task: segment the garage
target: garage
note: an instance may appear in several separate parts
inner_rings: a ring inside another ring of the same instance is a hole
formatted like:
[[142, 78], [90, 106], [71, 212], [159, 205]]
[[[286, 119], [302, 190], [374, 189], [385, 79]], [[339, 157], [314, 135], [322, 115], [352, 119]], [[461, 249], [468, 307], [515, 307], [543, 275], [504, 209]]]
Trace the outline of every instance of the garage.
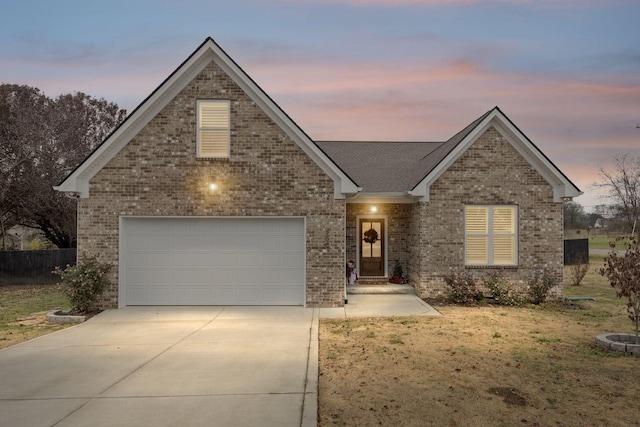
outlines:
[[120, 281], [119, 296], [120, 306], [131, 305], [304, 305], [305, 293], [305, 227], [304, 218], [276, 217], [219, 218], [183, 217], [174, 218], [122, 217], [120, 228]]

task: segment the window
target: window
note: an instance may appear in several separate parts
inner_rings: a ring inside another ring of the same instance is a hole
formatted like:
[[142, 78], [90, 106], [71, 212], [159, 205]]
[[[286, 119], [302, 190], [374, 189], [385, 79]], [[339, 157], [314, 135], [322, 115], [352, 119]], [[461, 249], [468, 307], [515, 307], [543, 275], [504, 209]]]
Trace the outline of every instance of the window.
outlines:
[[483, 206], [467, 205], [465, 209], [465, 264], [475, 266], [517, 266], [517, 206]]
[[197, 100], [197, 158], [228, 158], [230, 150], [230, 102], [227, 100]]

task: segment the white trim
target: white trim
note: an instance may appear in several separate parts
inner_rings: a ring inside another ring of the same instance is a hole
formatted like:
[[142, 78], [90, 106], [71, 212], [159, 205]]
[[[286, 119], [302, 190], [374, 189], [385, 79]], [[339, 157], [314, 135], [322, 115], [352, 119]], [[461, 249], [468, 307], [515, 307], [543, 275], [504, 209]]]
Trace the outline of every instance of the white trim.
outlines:
[[[482, 204], [466, 204], [464, 207], [464, 217], [463, 221], [464, 233], [464, 267], [519, 267], [519, 206], [514, 204], [497, 204], [492, 205]], [[514, 248], [515, 264], [496, 264], [493, 259], [493, 244], [496, 234], [493, 230], [493, 220], [495, 208], [503, 208], [506, 207], [514, 209]], [[467, 209], [471, 207], [482, 208], [487, 208], [487, 235], [487, 264], [475, 264], [467, 262], [467, 242], [469, 234], [467, 232]]]
[[307, 229], [307, 220], [306, 216], [184, 216], [170, 215], [164, 216], [142, 215], [121, 215], [119, 218], [119, 226], [118, 235], [119, 239], [118, 252], [118, 308], [122, 308], [127, 306], [126, 297], [126, 258], [125, 254], [126, 242], [126, 236], [124, 233], [124, 222], [128, 219], [209, 219], [213, 220], [218, 219], [245, 219], [249, 220], [254, 219], [302, 219], [304, 231], [304, 265], [303, 302], [302, 306], [307, 308], [307, 262], [306, 258], [307, 250], [307, 240], [308, 236]]
[[[221, 158], [230, 158], [231, 111], [231, 103], [229, 99], [196, 99], [196, 158], [200, 159]], [[217, 131], [224, 132], [225, 139], [224, 143], [226, 151], [226, 155], [203, 155], [202, 138], [203, 132], [209, 131]], [[221, 111], [224, 107], [225, 121], [225, 126], [209, 127], [203, 125], [202, 118], [207, 106], [212, 106], [216, 105]], [[225, 106], [222, 108], [218, 107]]]
[[199, 73], [212, 61], [222, 68], [235, 83], [304, 151], [334, 182], [334, 197], [339, 200], [350, 194], [358, 193], [358, 186], [327, 156], [313, 142], [264, 92], [211, 38], [207, 38], [196, 51], [131, 114], [87, 159], [58, 186], [53, 188], [59, 191], [76, 193], [81, 198], [89, 198], [89, 181], [140, 131]]
[[456, 145], [453, 149], [415, 188], [408, 193], [412, 196], [419, 197], [421, 201], [429, 202], [430, 186], [456, 161], [463, 155], [466, 151], [490, 126], [494, 126], [539, 174], [551, 185], [554, 191], [554, 202], [560, 203], [567, 197], [576, 197], [582, 194], [555, 166], [531, 143], [525, 135], [520, 132], [498, 108], [494, 108], [461, 142]]
[[412, 204], [419, 201], [418, 197], [410, 195], [409, 192], [390, 192], [386, 193], [380, 192], [381, 193], [369, 192], [361, 192], [349, 198], [345, 201], [349, 204], [394, 204], [392, 203], [401, 204]]
[[373, 214], [369, 215], [356, 215], [356, 266], [359, 276], [361, 271], [360, 266], [360, 242], [361, 238], [360, 219], [382, 219], [384, 222], [384, 276], [362, 276], [360, 277], [383, 278], [388, 278], [388, 231], [389, 225], [388, 216], [383, 214]]
[[125, 290], [126, 284], [126, 258], [125, 254], [126, 242], [125, 243], [126, 236], [124, 232], [124, 219], [129, 217], [124, 216], [120, 216], [119, 221], [118, 238], [119, 242], [118, 255], [118, 308], [122, 308], [126, 307], [126, 294]]

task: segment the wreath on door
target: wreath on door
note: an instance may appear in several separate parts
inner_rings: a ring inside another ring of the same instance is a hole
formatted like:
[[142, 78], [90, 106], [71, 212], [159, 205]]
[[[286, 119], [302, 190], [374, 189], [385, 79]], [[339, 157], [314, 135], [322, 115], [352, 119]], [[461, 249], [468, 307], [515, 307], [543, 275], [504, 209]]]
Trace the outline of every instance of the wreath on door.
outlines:
[[372, 228], [369, 229], [369, 230], [364, 233], [364, 238], [365, 242], [372, 244], [377, 242], [378, 240], [378, 234], [376, 230]]

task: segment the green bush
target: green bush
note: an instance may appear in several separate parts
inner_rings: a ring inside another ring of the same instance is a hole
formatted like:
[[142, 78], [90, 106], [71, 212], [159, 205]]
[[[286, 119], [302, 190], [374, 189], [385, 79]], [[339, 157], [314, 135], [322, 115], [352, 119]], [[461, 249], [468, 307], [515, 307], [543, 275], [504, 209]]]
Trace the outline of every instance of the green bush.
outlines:
[[87, 313], [95, 310], [98, 299], [110, 283], [108, 278], [108, 274], [112, 268], [111, 264], [99, 262], [96, 257], [87, 257], [73, 266], [68, 265], [64, 270], [57, 266], [54, 271], [61, 279], [62, 287], [65, 294], [71, 303], [74, 312]]
[[482, 283], [487, 287], [495, 301], [497, 303], [501, 305], [514, 306], [522, 305], [523, 299], [519, 294], [515, 285], [507, 279], [499, 272], [492, 272], [485, 276]]
[[545, 302], [548, 297], [550, 291], [553, 287], [557, 286], [559, 282], [557, 277], [545, 270], [536, 270], [528, 281], [527, 299], [530, 302], [537, 305]]
[[483, 293], [478, 287], [475, 281], [471, 275], [467, 273], [455, 273], [450, 275], [445, 276], [444, 280], [450, 290], [449, 298], [451, 302], [458, 303], [468, 303], [478, 301], [483, 298]]

